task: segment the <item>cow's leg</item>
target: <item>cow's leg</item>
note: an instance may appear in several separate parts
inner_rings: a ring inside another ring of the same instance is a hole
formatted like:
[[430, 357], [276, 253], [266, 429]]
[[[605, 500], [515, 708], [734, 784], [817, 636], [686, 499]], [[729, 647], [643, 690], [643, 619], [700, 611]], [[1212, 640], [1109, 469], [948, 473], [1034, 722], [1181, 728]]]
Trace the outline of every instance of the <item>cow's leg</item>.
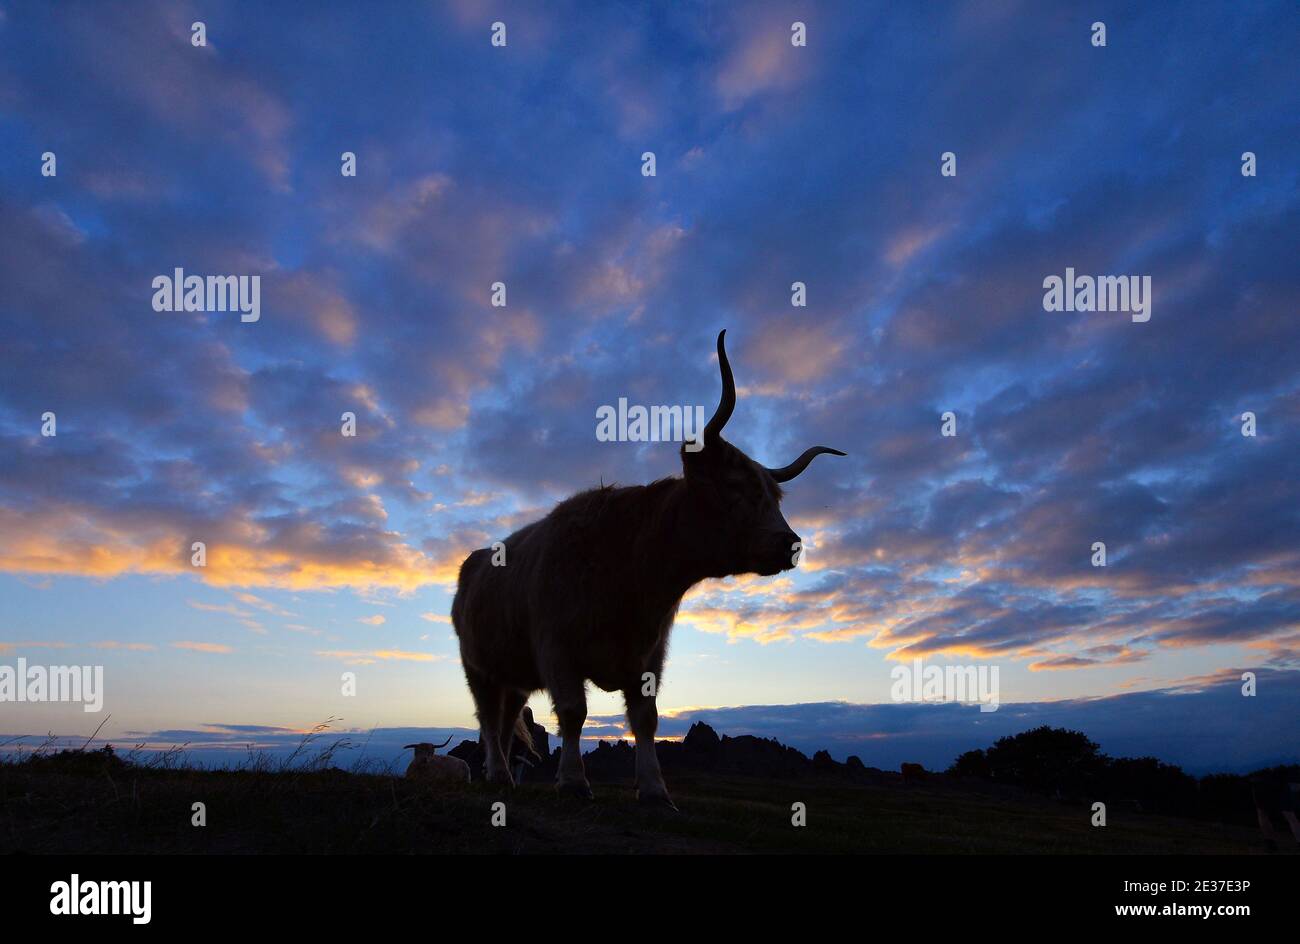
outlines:
[[513, 784], [502, 748], [500, 739], [501, 721], [504, 705], [505, 689], [469, 666], [465, 666], [466, 677], [477, 708], [477, 716], [480, 722], [480, 736], [486, 759], [485, 777], [487, 782]]
[[643, 676], [635, 680], [623, 690], [629, 724], [635, 739], [635, 765], [637, 797], [640, 802], [655, 805], [663, 805], [676, 809], [670, 798], [660, 769], [654, 740], [658, 721], [656, 696], [661, 682], [665, 650], [661, 644], [650, 658], [646, 668], [650, 677]]
[[581, 734], [587, 711], [584, 682], [581, 676], [562, 675], [558, 678], [552, 678], [548, 686], [561, 733], [562, 747], [557, 779], [557, 788], [560, 793], [589, 799], [593, 796], [586, 776], [581, 754]]
[[656, 697], [642, 693], [643, 689], [639, 685], [630, 687], [623, 692], [627, 711], [627, 718], [635, 739], [635, 767], [637, 798], [641, 803], [674, 807], [664, 782], [657, 756], [654, 740], [658, 721]]

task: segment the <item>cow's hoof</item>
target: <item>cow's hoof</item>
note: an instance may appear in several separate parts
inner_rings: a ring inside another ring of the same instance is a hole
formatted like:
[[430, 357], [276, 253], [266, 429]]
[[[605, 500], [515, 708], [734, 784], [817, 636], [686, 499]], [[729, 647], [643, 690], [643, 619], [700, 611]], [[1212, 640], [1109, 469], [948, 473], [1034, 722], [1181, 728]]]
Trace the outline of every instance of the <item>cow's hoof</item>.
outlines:
[[673, 812], [681, 812], [666, 792], [652, 792], [637, 790], [637, 800], [640, 805], [647, 808], [655, 808], [669, 810]]
[[567, 797], [585, 800], [594, 800], [594, 795], [588, 783], [584, 781], [571, 781], [557, 783], [556, 788], [558, 794], [563, 797]]

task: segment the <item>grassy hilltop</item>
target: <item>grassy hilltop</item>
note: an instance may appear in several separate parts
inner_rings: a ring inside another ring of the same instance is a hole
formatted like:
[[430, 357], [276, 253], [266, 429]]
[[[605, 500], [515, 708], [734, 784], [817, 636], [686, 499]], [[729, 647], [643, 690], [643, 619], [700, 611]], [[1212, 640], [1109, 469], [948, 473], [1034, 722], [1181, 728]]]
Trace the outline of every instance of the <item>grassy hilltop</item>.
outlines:
[[[942, 853], [1258, 853], [1266, 850], [1258, 829], [1110, 810], [1106, 828], [1091, 827], [1089, 807], [940, 776], [906, 785], [898, 775], [879, 773], [867, 784], [821, 775], [788, 780], [712, 773], [683, 773], [669, 778], [680, 812], [644, 809], [636, 803], [630, 783], [594, 783], [595, 802], [558, 798], [550, 786], [529, 783], [508, 792], [481, 784], [429, 785], [390, 775], [327, 769], [207, 770], [127, 764], [109, 752], [91, 751], [0, 764], [0, 852], [12, 853]], [[506, 826], [491, 826], [492, 804], [506, 803]], [[791, 805], [806, 804], [807, 826], [793, 827]], [[206, 804], [207, 826], [191, 826], [195, 802]]]

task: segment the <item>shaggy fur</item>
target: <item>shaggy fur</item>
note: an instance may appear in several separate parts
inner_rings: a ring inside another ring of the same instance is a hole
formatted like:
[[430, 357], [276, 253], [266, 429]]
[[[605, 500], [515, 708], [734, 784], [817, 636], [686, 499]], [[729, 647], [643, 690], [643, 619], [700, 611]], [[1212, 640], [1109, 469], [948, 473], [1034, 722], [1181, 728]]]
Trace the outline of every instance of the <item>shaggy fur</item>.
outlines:
[[492, 550], [476, 550], [463, 562], [452, 610], [464, 670], [478, 710], [489, 781], [512, 782], [505, 762], [518, 715], [530, 693], [545, 688], [551, 695], [563, 738], [558, 782], [562, 791], [591, 796], [582, 765], [579, 737], [586, 715], [585, 680], [607, 691], [622, 691], [637, 746], [637, 789], [641, 800], [671, 805], [654, 752], [656, 702], [670, 630], [683, 594], [701, 579], [748, 573], [770, 576], [796, 565], [799, 539], [780, 514], [781, 482], [800, 473], [815, 454], [835, 451], [817, 446], [785, 469], [767, 470], [718, 435], [734, 403], [734, 385], [720, 334], [718, 348], [724, 383], [723, 402], [704, 433], [701, 451], [682, 450], [684, 476], [636, 486], [591, 488], [562, 502], [544, 518], [517, 531], [505, 540], [505, 566], [492, 566]]

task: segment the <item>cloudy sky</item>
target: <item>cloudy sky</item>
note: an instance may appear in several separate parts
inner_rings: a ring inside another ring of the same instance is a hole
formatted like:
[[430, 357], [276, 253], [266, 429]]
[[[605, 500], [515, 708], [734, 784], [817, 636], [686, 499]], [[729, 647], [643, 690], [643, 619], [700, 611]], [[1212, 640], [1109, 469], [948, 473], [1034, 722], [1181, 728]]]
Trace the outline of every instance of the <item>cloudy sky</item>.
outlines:
[[[787, 517], [811, 545], [799, 570], [778, 578], [706, 582], [684, 601], [660, 699], [668, 735], [695, 716], [890, 766], [910, 749], [932, 764], [1038, 720], [1084, 728], [1115, 753], [1151, 753], [1202, 768], [1300, 759], [1294, 724], [1300, 713], [1300, 191], [1300, 22], [1294, 4], [1091, 3], [1086, 12], [1037, 3], [445, 3], [295, 7], [212, 2], [0, 4], [0, 661], [104, 665], [109, 738], [241, 741], [294, 733], [333, 716], [343, 728], [473, 727], [448, 612], [458, 562], [585, 486], [648, 481], [679, 470], [674, 444], [597, 442], [595, 410], [608, 403], [714, 405], [719, 385], [712, 338], [725, 327], [741, 398], [727, 438], [770, 466], [823, 442], [850, 456], [820, 460], [788, 488]], [[915, 660], [999, 667], [1002, 710], [891, 704], [891, 668]], [[1151, 320], [1140, 324], [1122, 312], [1045, 312], [1043, 279], [1066, 272], [1151, 276]], [[261, 315], [154, 311], [152, 279], [181, 267], [189, 274], [261, 276]], [[89, 733], [102, 718], [70, 705], [0, 705], [0, 733]], [[618, 733], [618, 698], [595, 694], [592, 735]], [[1258, 673], [1258, 695], [1240, 697], [1242, 672]], [[207, 567], [191, 566], [193, 541], [208, 546]], [[791, 306], [793, 282], [807, 284], [807, 307]], [[807, 46], [790, 44], [793, 21], [807, 24]], [[357, 436], [340, 435], [343, 412], [356, 413]], [[340, 174], [342, 152], [356, 154], [356, 177]], [[956, 154], [956, 177], [940, 174], [942, 153]], [[491, 305], [493, 282], [507, 285], [506, 307]], [[1106, 23], [1106, 47], [1092, 45], [1092, 22]]]

